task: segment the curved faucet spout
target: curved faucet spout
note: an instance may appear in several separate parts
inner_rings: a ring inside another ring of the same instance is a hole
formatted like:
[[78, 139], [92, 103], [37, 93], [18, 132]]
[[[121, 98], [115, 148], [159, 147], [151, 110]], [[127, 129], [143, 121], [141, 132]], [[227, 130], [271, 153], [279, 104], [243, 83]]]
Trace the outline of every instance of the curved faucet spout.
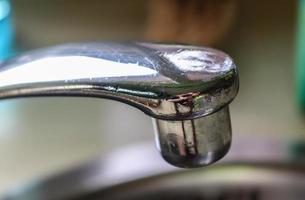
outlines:
[[229, 147], [231, 138], [231, 130], [229, 114], [227, 106], [237, 94], [238, 88], [238, 78], [236, 68], [231, 58], [222, 52], [212, 49], [193, 46], [146, 43], [135, 42], [131, 43], [98, 42], [88, 43], [69, 44], [38, 50], [23, 54], [0, 64], [0, 99], [30, 96], [87, 96], [114, 99], [136, 107], [156, 119], [157, 144], [163, 156], [168, 162], [181, 167], [196, 167], [211, 163], [223, 156]]

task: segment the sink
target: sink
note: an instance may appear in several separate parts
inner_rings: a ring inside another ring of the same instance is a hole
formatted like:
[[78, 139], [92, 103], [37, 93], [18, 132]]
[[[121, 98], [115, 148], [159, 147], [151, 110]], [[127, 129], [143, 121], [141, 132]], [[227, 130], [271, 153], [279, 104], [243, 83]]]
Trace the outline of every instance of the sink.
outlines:
[[247, 137], [234, 139], [230, 152], [224, 159], [215, 164], [204, 168], [188, 170], [176, 168], [166, 163], [157, 155], [156, 150], [150, 142], [125, 146], [95, 160], [73, 169], [48, 177], [43, 178], [18, 187], [6, 194], [3, 200], [28, 200], [33, 199], [56, 200], [91, 200], [104, 199], [119, 200], [164, 199], [169, 200], [173, 199], [208, 200], [224, 200], [228, 199], [253, 200], [285, 199], [296, 200], [303, 199], [305, 192], [305, 164], [299, 159], [294, 159], [289, 153], [288, 142], [284, 143], [273, 138]]

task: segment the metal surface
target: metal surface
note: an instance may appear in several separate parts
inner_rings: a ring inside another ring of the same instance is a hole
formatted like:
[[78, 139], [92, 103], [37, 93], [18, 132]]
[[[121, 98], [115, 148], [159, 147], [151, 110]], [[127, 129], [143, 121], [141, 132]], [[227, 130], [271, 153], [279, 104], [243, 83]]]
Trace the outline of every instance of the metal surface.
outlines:
[[212, 163], [221, 158], [227, 151], [230, 145], [231, 137], [231, 130], [228, 105], [236, 95], [238, 90], [238, 79], [236, 67], [229, 56], [219, 51], [207, 48], [183, 45], [172, 45], [145, 43], [136, 42], [132, 43], [99, 42], [89, 43], [69, 44], [35, 51], [23, 54], [0, 64], [0, 99], [30, 96], [87, 96], [105, 98], [121, 101], [137, 108], [156, 119], [157, 144], [164, 158], [170, 163], [180, 167], [198, 167]]
[[292, 165], [281, 163], [275, 165], [268, 163], [253, 165], [249, 165], [245, 163], [238, 163], [212, 167], [204, 170], [192, 171], [185, 171], [142, 179], [132, 182], [127, 183], [93, 193], [70, 199], [77, 200], [100, 200], [98, 199], [111, 200], [170, 200], [174, 199], [179, 200], [270, 200], [303, 200], [305, 193], [305, 178], [304, 174], [305, 166]]
[[194, 167], [207, 165], [221, 158], [229, 150], [231, 142], [231, 124], [228, 107], [225, 107], [216, 113], [196, 119], [180, 121], [168, 121], [155, 119], [155, 132], [158, 139], [157, 144], [160, 148], [164, 159], [177, 166], [184, 167]]

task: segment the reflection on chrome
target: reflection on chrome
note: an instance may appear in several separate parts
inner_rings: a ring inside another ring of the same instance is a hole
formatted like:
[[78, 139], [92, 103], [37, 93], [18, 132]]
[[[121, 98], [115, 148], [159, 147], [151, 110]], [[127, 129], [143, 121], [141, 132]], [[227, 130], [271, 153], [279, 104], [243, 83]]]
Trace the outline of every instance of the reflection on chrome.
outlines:
[[141, 66], [137, 63], [123, 63], [111, 61], [103, 59], [89, 57], [79, 56], [68, 56], [64, 57], [48, 57], [40, 59], [27, 63], [22, 64], [17, 67], [3, 71], [0, 75], [0, 79], [1, 87], [20, 84], [29, 83], [33, 83], [51, 81], [63, 81], [67, 82], [72, 81], [79, 79], [109, 78], [113, 77], [138, 76], [147, 76], [156, 75], [157, 73], [155, 70]]
[[[199, 73], [203, 71], [202, 68], [204, 68], [204, 72], [207, 73], [219, 72], [223, 71], [225, 74], [231, 68], [232, 64], [232, 60], [229, 58], [221, 56], [217, 56], [217, 54], [211, 54], [197, 50], [183, 50], [179, 52], [175, 52], [168, 54], [164, 54], [165, 57], [170, 61], [174, 63], [178, 66], [180, 70], [185, 71], [199, 72]], [[220, 62], [215, 59], [225, 59]]]

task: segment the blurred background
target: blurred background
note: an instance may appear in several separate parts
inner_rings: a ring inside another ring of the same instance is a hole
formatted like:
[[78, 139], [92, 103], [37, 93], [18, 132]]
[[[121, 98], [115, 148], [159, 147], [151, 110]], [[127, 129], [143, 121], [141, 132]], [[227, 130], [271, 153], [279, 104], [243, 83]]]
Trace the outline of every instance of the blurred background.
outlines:
[[[207, 0], [192, 0], [188, 1], [170, 0], [123, 0], [92, 0], [88, 1], [76, 0], [0, 0], [0, 59], [4, 59], [24, 51], [69, 42], [107, 40], [140, 40], [177, 42], [211, 46], [222, 50], [232, 56], [240, 71], [240, 92], [231, 106], [231, 114], [233, 130], [233, 145], [237, 146], [240, 138], [274, 141], [278, 144], [287, 144], [287, 152], [295, 145], [302, 147], [302, 142], [305, 138], [305, 121], [301, 113], [305, 96], [302, 87], [305, 82], [302, 66], [302, 56], [297, 57], [298, 53], [305, 51], [304, 35], [305, 16], [304, 1], [276, 0], [223, 0], [219, 1]], [[31, 98], [0, 101], [0, 195], [5, 191], [33, 179], [53, 174], [93, 159], [113, 148], [118, 148], [125, 145], [153, 139], [151, 119], [135, 109], [117, 102], [91, 98], [54, 98]], [[4, 1], [10, 4], [10, 11], [5, 11]], [[269, 151], [275, 151], [271, 144]]]

